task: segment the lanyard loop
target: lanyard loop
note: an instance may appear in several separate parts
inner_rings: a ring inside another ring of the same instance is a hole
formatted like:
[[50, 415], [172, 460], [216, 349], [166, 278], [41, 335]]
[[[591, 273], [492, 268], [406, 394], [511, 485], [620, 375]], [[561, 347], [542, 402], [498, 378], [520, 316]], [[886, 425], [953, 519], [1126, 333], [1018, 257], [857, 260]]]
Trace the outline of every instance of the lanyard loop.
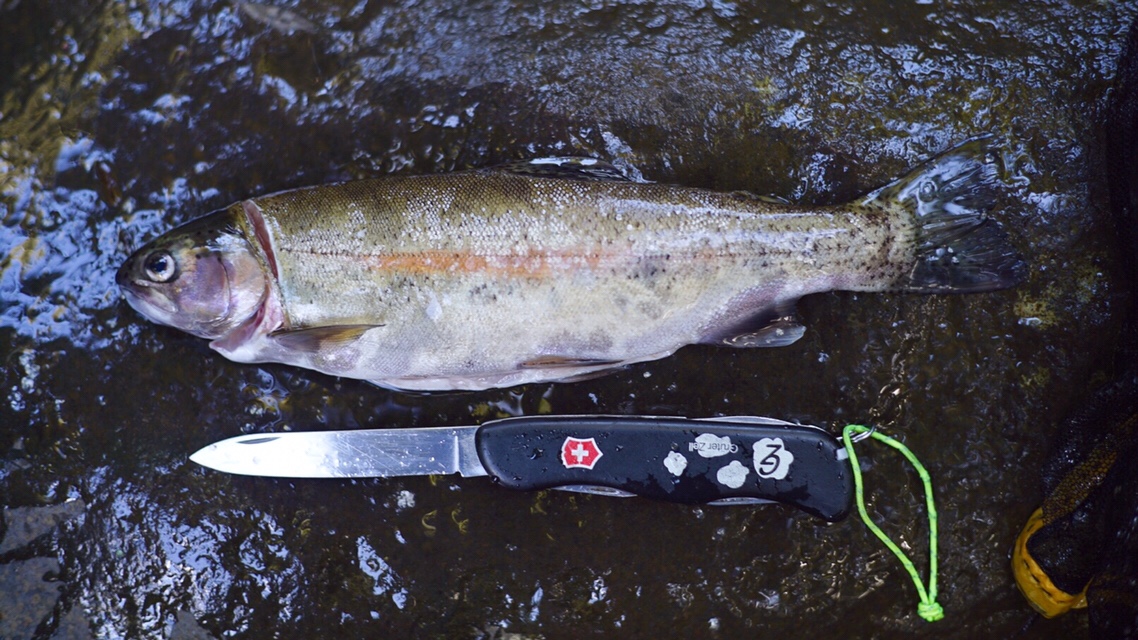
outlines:
[[[849, 457], [853, 474], [857, 507], [864, 523], [893, 553], [907, 570], [917, 589], [920, 599], [918, 606], [918, 613], [925, 621], [932, 622], [940, 620], [944, 617], [943, 608], [936, 602], [937, 592], [937, 514], [934, 503], [930, 477], [927, 471], [910, 450], [903, 444], [870, 428], [860, 425], [848, 425], [843, 429], [842, 436]], [[868, 516], [864, 503], [864, 495], [861, 471], [852, 443], [867, 437], [871, 437], [893, 448], [903, 454], [916, 470], [923, 483], [929, 522], [929, 582], [927, 590], [921, 580], [918, 572], [911, 560]], [[851, 437], [856, 431], [857, 437]]]

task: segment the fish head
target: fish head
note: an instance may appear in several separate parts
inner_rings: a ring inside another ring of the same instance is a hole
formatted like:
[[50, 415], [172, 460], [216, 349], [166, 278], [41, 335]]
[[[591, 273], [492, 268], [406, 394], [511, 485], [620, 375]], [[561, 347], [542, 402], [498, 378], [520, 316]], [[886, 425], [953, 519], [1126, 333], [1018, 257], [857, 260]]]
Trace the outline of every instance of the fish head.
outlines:
[[174, 327], [202, 338], [215, 339], [225, 336], [257, 314], [267, 295], [270, 285], [264, 266], [233, 211], [223, 210], [199, 218], [169, 231], [139, 249], [127, 259], [117, 272], [116, 279], [131, 307], [153, 322]]

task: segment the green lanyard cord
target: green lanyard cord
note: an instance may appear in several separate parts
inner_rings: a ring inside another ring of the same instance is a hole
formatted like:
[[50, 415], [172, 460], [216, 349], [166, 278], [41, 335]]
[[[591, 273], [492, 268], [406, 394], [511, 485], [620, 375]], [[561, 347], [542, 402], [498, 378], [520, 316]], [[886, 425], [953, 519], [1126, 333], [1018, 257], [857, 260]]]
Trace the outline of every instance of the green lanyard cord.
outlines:
[[[856, 501], [859, 512], [866, 526], [892, 551], [909, 573], [917, 589], [921, 601], [918, 606], [918, 613], [925, 621], [934, 622], [944, 618], [943, 608], [936, 602], [937, 590], [937, 514], [934, 504], [930, 476], [924, 467], [904, 444], [862, 425], [847, 425], [843, 430], [842, 435], [845, 447], [848, 453], [853, 473]], [[867, 435], [901, 452], [909, 461], [917, 471], [923, 483], [929, 520], [929, 584], [927, 592], [922, 583], [918, 572], [910, 559], [869, 517], [865, 508], [863, 486], [861, 472], [851, 436], [853, 432]]]

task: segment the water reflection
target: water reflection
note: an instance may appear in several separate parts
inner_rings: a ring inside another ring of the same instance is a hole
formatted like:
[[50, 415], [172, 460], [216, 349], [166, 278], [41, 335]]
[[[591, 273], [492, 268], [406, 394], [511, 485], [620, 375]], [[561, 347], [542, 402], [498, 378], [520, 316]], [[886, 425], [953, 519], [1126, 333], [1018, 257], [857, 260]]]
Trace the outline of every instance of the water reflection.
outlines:
[[[373, 594], [377, 596], [388, 594], [395, 606], [401, 610], [405, 607], [408, 596], [406, 589], [399, 588], [400, 580], [394, 573], [389, 564], [379, 556], [363, 536], [357, 539], [359, 566], [360, 570], [374, 580]], [[372, 617], [378, 617], [377, 613]]]
[[94, 475], [88, 490], [97, 497], [88, 504], [82, 528], [72, 533], [78, 543], [67, 555], [66, 571], [80, 582], [80, 598], [76, 605], [91, 613], [92, 630], [97, 637], [133, 637], [172, 627], [179, 612], [187, 612], [196, 619], [217, 624], [235, 634], [246, 630], [273, 618], [285, 624], [293, 619], [306, 594], [304, 571], [292, 548], [296, 533], [290, 533], [270, 515], [244, 506], [226, 508], [223, 501], [207, 513], [188, 514], [176, 503], [165, 505], [165, 491], [139, 487], [123, 478], [110, 478], [108, 469]]

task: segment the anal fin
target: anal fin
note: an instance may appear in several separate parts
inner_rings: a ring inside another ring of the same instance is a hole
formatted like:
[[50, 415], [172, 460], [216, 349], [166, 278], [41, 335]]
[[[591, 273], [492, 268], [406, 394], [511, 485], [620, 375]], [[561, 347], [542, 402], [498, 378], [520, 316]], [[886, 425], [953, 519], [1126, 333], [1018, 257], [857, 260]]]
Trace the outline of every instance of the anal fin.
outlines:
[[701, 342], [708, 344], [722, 345], [740, 348], [759, 348], [787, 346], [797, 341], [805, 332], [805, 327], [796, 320], [795, 300], [781, 303], [726, 327], [704, 338]]
[[757, 331], [739, 334], [722, 340], [721, 344], [728, 346], [743, 348], [758, 348], [787, 346], [797, 341], [805, 332], [805, 327], [791, 318], [778, 318]]

